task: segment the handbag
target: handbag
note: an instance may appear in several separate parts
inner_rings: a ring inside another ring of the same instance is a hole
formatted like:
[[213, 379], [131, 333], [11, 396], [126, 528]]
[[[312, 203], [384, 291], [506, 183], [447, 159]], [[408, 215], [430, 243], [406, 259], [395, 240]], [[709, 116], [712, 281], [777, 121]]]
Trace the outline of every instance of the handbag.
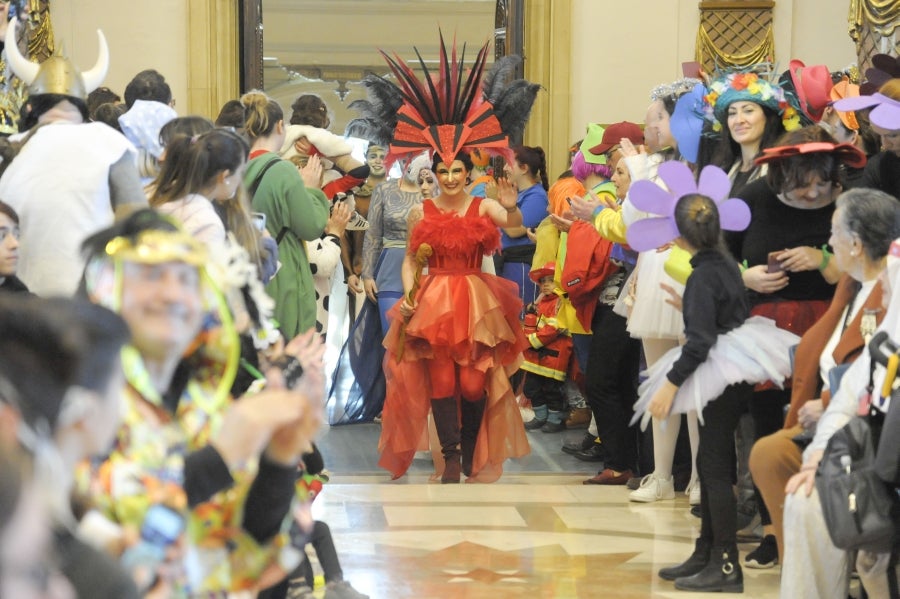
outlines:
[[[845, 550], [865, 550], [878, 553], [890, 552], [894, 544], [896, 533], [895, 525], [900, 506], [896, 490], [879, 476], [875, 468], [876, 455], [884, 414], [871, 405], [867, 416], [856, 416], [831, 436], [816, 472], [815, 482], [830, 537], [836, 547]], [[870, 397], [873, 390], [874, 368], [880, 357], [888, 361], [880, 347], [887, 339], [887, 334], [881, 331], [869, 344], [871, 360], [870, 377], [867, 391]]]

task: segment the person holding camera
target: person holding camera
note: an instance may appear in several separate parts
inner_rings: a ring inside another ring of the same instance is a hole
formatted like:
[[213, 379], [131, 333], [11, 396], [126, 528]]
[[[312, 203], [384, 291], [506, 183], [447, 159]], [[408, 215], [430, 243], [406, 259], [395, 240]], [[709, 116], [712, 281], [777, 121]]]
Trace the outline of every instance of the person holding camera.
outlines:
[[[132, 330], [132, 345], [121, 354], [126, 384], [121, 394], [124, 419], [109, 455], [94, 469], [88, 489], [98, 511], [127, 539], [139, 531], [143, 537], [166, 539], [179, 558], [161, 573], [178, 595], [209, 595], [264, 588], [283, 578], [294, 565], [278, 549], [287, 545], [286, 532], [297, 496], [296, 467], [322, 421], [324, 383], [321, 340], [312, 329], [287, 343], [283, 356], [262, 368], [267, 388], [232, 402], [229, 392], [237, 365], [238, 345], [231, 309], [207, 272], [207, 248], [159, 214], [145, 209], [87, 239], [84, 245], [88, 261], [80, 290], [88, 299], [117, 311]], [[180, 526], [172, 513], [184, 520]]]

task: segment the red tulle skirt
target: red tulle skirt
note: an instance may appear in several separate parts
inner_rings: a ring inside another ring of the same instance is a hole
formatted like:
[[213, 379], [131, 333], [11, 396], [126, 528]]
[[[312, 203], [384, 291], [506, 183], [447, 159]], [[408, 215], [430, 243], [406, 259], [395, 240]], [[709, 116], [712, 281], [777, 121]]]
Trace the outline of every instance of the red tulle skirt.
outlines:
[[526, 455], [530, 450], [521, 417], [509, 378], [519, 367], [522, 351], [529, 345], [522, 331], [519, 319], [521, 304], [515, 283], [472, 269], [449, 272], [432, 269], [432, 274], [424, 276], [417, 298], [417, 310], [406, 323], [399, 313], [399, 302], [388, 312], [391, 325], [384, 342], [387, 351], [384, 364], [387, 386], [379, 448], [381, 455], [379, 464], [397, 478], [406, 472], [425, 434], [432, 393], [427, 362], [434, 358], [448, 358], [462, 367], [472, 367], [485, 374], [485, 412], [478, 435], [470, 481], [491, 482], [501, 476], [503, 460]]
[[[800, 337], [826, 312], [830, 304], [830, 300], [808, 300], [804, 301], [783, 301], [767, 302], [758, 304], [751, 309], [751, 316], [761, 316], [774, 320], [777, 327], [795, 334]], [[779, 388], [772, 380], [755, 386], [754, 391], [763, 391]], [[789, 377], [783, 383], [783, 388], [787, 389], [791, 387], [791, 381]]]

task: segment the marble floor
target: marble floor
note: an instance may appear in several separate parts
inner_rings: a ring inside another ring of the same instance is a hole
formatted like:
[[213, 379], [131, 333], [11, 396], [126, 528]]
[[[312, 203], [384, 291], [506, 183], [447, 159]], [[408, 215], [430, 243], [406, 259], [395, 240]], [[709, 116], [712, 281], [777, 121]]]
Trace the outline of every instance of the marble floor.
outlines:
[[[654, 574], [660, 567], [682, 561], [691, 553], [700, 522], [690, 514], [687, 498], [679, 494], [676, 500], [645, 504], [629, 504], [625, 487], [584, 486], [581, 481], [597, 472], [593, 467], [559, 451], [565, 437], [580, 438], [583, 430], [559, 434], [529, 433], [533, 452], [521, 460], [508, 462], [505, 476], [492, 485], [429, 485], [430, 460], [416, 460], [408, 475], [394, 482], [375, 465], [379, 426], [367, 424], [329, 428], [318, 441], [333, 479], [314, 503], [314, 515], [331, 527], [346, 579], [373, 598], [496, 599], [527, 597], [552, 598], [688, 598], [706, 596], [680, 592]], [[745, 597], [778, 598], [779, 569], [745, 571]], [[752, 549], [752, 545], [743, 545], [742, 554]]]

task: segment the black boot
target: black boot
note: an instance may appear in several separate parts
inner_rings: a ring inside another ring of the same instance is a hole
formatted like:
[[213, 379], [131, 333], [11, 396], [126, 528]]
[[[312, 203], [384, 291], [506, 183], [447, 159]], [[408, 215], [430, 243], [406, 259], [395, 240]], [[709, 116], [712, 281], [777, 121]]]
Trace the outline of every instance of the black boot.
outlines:
[[700, 538], [695, 541], [695, 549], [691, 556], [682, 564], [660, 569], [658, 574], [663, 580], [673, 581], [678, 578], [691, 576], [701, 571], [709, 563], [710, 559], [711, 542]]
[[485, 397], [477, 401], [472, 401], [462, 400], [461, 405], [461, 418], [460, 443], [462, 458], [462, 471], [464, 475], [471, 476], [473, 460], [478, 435], [483, 417], [486, 402]]
[[720, 592], [743, 593], [743, 577], [736, 545], [727, 546], [716, 546], [711, 549], [709, 562], [703, 570], [691, 576], [676, 578], [675, 583], [675, 589], [698, 592]]
[[460, 428], [457, 401], [454, 397], [431, 400], [432, 412], [445, 463], [444, 470], [441, 479], [442, 484], [460, 483]]

